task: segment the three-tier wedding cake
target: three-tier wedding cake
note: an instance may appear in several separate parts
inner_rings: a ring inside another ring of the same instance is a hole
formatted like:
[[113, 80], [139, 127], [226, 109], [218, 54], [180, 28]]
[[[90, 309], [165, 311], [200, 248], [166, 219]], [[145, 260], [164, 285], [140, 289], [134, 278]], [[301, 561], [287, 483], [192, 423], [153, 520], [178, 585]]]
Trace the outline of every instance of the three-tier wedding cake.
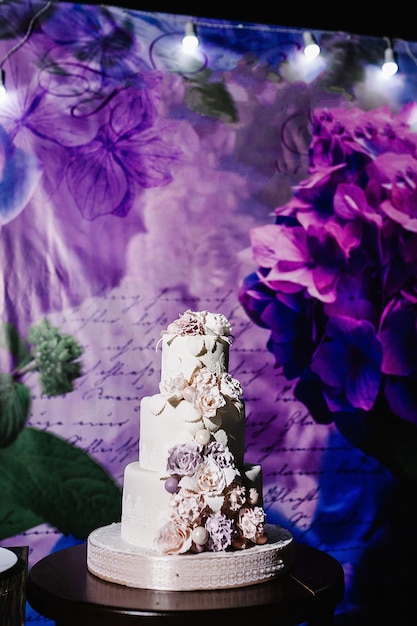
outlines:
[[133, 587], [170, 590], [211, 589], [243, 586], [265, 581], [290, 567], [292, 556], [292, 535], [283, 528], [267, 524], [263, 503], [261, 465], [245, 464], [245, 407], [241, 385], [229, 372], [229, 351], [232, 341], [231, 325], [223, 314], [188, 310], [161, 332], [162, 355], [159, 394], [142, 398], [140, 403], [139, 458], [125, 467], [121, 521], [95, 530], [89, 536], [87, 546], [87, 564], [90, 572], [106, 580]]

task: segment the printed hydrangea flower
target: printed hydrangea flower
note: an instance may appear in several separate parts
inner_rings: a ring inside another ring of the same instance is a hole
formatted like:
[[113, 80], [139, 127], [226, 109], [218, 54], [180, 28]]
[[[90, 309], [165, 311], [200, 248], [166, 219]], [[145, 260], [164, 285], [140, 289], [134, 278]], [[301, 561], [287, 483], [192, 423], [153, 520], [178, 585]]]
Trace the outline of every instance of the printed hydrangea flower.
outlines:
[[416, 385], [415, 350], [417, 335], [414, 312], [417, 301], [417, 171], [416, 160], [417, 134], [410, 128], [417, 106], [407, 106], [395, 116], [388, 108], [366, 111], [352, 108], [328, 110], [319, 109], [314, 112], [309, 157], [309, 176], [293, 189], [293, 197], [284, 205], [276, 208], [276, 223], [254, 228], [250, 234], [257, 271], [245, 279], [239, 294], [241, 304], [254, 323], [270, 331], [267, 346], [288, 378], [297, 378], [295, 394], [319, 423], [336, 422], [341, 415], [363, 411], [367, 414], [380, 404], [403, 420], [417, 424], [417, 394], [409, 392]]
[[[381, 375], [382, 347], [377, 338], [373, 325], [366, 321], [359, 321], [341, 317], [332, 317], [328, 324], [325, 336], [312, 357], [311, 368], [319, 377], [323, 384], [324, 394], [327, 400], [328, 405], [337, 410], [354, 407], [369, 410], [375, 402], [380, 387]], [[346, 400], [341, 402], [340, 397]]]

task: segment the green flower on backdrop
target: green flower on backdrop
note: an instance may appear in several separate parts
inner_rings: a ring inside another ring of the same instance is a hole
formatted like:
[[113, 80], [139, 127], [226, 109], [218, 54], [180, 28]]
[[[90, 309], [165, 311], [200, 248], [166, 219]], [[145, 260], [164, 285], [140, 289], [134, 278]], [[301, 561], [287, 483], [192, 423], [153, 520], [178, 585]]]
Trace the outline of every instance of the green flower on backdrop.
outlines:
[[45, 319], [29, 327], [27, 339], [23, 339], [11, 324], [3, 323], [0, 328], [0, 345], [2, 370], [0, 374], [0, 488], [2, 495], [2, 517], [0, 521], [0, 540], [16, 535], [41, 524], [48, 523], [65, 535], [71, 535], [83, 539], [96, 527], [117, 520], [120, 515], [121, 491], [109, 474], [88, 454], [54, 434], [27, 426], [32, 402], [30, 389], [24, 381], [29, 372], [37, 372], [43, 395], [48, 397], [64, 395], [73, 391], [75, 382], [82, 374], [82, 365], [80, 360], [83, 350], [72, 336], [62, 333]]

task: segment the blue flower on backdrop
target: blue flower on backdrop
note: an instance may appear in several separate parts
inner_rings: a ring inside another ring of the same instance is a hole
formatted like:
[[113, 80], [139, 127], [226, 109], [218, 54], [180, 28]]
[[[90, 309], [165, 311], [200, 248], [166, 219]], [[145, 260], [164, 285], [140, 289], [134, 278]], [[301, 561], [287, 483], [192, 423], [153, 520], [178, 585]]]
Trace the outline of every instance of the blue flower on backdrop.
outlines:
[[308, 177], [293, 189], [292, 199], [275, 210], [275, 223], [254, 228], [250, 233], [253, 256], [258, 270], [245, 279], [239, 294], [240, 301], [249, 317], [258, 325], [270, 331], [267, 346], [288, 379], [294, 380], [294, 393], [318, 423], [335, 423], [348, 439], [389, 466], [393, 472], [415, 483], [417, 476], [417, 360], [417, 135], [412, 128], [416, 105], [407, 105], [396, 115], [386, 108], [364, 111], [357, 108], [314, 111]]

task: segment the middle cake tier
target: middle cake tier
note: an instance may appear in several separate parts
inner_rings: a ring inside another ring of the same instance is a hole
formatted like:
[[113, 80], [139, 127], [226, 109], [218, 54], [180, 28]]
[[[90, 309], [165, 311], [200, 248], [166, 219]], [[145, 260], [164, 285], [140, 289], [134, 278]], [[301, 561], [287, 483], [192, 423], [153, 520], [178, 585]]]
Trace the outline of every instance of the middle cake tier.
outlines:
[[217, 409], [215, 416], [203, 424], [201, 415], [192, 404], [185, 400], [176, 400], [160, 393], [142, 398], [140, 408], [140, 431], [139, 454], [140, 463], [142, 468], [159, 472], [164, 472], [166, 467], [168, 451], [172, 446], [190, 441], [194, 438], [198, 441], [198, 431], [204, 431], [207, 427], [215, 432], [220, 429], [227, 434], [227, 442], [225, 442], [235, 459], [235, 463], [239, 467], [243, 464], [245, 441], [245, 406], [243, 401], [234, 402], [227, 398], [224, 406]]

